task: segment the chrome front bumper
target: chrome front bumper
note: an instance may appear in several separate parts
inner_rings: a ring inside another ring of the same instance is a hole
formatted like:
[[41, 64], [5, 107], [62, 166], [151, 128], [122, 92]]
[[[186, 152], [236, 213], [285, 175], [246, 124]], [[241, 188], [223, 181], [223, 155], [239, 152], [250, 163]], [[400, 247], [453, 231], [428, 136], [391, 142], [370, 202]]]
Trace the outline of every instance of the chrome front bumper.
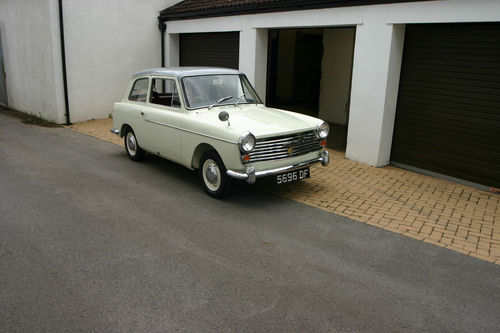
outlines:
[[120, 133], [121, 132], [117, 129], [114, 128], [110, 129], [110, 132], [116, 135], [119, 135]]
[[329, 165], [329, 154], [326, 150], [321, 153], [321, 156], [314, 159], [308, 161], [286, 166], [277, 168], [260, 171], [255, 171], [254, 167], [248, 166], [245, 172], [239, 172], [231, 170], [227, 170], [226, 174], [230, 177], [241, 180], [246, 180], [250, 184], [254, 184], [257, 178], [275, 175], [291, 170], [309, 166], [310, 165], [319, 162], [324, 166]]

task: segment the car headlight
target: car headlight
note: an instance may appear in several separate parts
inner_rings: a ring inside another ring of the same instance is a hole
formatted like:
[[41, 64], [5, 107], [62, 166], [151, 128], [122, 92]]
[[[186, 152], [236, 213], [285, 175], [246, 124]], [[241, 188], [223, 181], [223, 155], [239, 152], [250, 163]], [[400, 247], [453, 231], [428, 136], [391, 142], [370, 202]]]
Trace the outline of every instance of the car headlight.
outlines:
[[246, 132], [240, 137], [238, 142], [239, 148], [242, 153], [248, 153], [252, 151], [254, 149], [256, 141], [254, 135], [249, 132]]
[[324, 139], [328, 136], [329, 132], [329, 126], [327, 122], [323, 122], [317, 126], [316, 130], [316, 134], [319, 139]]

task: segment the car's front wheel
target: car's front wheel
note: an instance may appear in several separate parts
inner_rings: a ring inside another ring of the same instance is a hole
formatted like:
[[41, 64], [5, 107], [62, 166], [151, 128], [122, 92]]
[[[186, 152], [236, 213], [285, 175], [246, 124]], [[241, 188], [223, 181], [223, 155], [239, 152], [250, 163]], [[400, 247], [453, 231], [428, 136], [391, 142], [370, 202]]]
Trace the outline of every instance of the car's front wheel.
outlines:
[[127, 154], [129, 158], [135, 161], [139, 161], [143, 159], [145, 155], [145, 151], [141, 148], [140, 147], [138, 143], [135, 135], [132, 129], [128, 129], [124, 137], [124, 143]]
[[226, 169], [221, 159], [218, 154], [214, 151], [207, 151], [202, 157], [200, 161], [199, 176], [205, 190], [207, 194], [211, 196], [216, 198], [220, 198], [227, 194], [229, 188], [228, 179], [226, 173]]

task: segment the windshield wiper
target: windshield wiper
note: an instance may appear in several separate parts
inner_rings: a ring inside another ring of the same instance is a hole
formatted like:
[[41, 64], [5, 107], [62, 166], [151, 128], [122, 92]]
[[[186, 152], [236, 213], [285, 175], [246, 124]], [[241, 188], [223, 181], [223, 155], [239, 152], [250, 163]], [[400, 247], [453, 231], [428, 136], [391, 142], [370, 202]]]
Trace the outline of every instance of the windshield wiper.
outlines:
[[213, 104], [208, 107], [209, 110], [213, 107], [221, 103], [222, 102], [223, 102], [232, 98], [232, 96], [228, 96], [224, 97], [218, 100]]
[[240, 96], [239, 97], [236, 102], [234, 106], [237, 106], [242, 98], [245, 97], [245, 94], [244, 94]]

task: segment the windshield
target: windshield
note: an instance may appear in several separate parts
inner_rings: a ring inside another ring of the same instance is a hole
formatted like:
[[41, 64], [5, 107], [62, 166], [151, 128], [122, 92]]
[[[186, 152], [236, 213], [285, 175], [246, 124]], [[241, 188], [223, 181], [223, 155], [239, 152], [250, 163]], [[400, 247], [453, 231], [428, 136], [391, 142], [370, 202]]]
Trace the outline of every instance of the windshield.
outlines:
[[200, 76], [184, 77], [182, 81], [186, 105], [189, 109], [193, 109], [220, 105], [237, 104], [256, 104], [261, 103], [260, 99], [246, 77], [243, 75], [238, 75], [204, 75]]

